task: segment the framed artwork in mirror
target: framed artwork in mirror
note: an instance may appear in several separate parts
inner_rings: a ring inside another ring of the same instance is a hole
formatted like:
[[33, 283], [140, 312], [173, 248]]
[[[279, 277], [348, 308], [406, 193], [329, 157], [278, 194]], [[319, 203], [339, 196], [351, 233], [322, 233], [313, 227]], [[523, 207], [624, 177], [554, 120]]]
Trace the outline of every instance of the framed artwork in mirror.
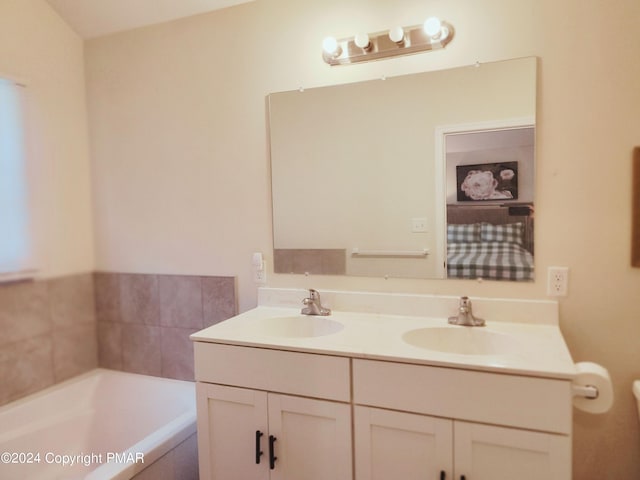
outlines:
[[475, 165], [457, 165], [456, 170], [457, 182], [458, 186], [457, 193], [457, 201], [464, 201], [509, 200], [514, 200], [518, 199], [518, 162], [505, 162], [503, 163], [491, 163]]

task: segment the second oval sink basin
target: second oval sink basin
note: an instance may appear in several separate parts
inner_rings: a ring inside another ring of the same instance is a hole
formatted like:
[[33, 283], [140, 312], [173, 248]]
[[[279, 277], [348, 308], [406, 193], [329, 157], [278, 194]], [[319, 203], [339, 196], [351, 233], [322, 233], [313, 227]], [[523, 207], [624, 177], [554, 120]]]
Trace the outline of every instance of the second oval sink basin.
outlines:
[[261, 334], [280, 337], [315, 337], [329, 335], [340, 331], [345, 327], [342, 323], [323, 316], [319, 316], [297, 315], [299, 316], [279, 317], [268, 318], [257, 322], [256, 327]]
[[515, 353], [520, 350], [519, 342], [510, 335], [486, 330], [481, 327], [429, 327], [412, 330], [403, 334], [402, 338], [404, 342], [417, 347], [429, 350], [448, 353], [468, 355], [499, 355]]

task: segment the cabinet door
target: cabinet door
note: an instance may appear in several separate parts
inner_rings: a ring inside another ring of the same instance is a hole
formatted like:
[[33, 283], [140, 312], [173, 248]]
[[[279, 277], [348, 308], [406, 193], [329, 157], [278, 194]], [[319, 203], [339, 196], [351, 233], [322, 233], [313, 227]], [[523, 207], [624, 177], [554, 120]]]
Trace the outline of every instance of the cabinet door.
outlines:
[[569, 436], [534, 432], [455, 421], [454, 425], [455, 453], [455, 479], [478, 480], [571, 480], [571, 444]]
[[414, 414], [356, 406], [354, 413], [355, 459], [355, 480], [387, 480], [391, 479], [414, 480], [431, 480], [450, 479], [453, 465], [452, 439], [453, 422], [449, 420]]
[[[204, 480], [267, 480], [269, 476], [267, 417], [267, 393], [246, 389], [207, 384], [198, 382], [196, 388], [198, 417], [197, 426], [200, 478]], [[261, 450], [263, 454], [256, 458]]]
[[270, 471], [272, 480], [352, 480], [351, 443], [351, 423], [350, 406], [347, 404], [274, 394], [268, 394], [269, 434], [275, 437], [274, 454], [277, 458], [274, 469]]

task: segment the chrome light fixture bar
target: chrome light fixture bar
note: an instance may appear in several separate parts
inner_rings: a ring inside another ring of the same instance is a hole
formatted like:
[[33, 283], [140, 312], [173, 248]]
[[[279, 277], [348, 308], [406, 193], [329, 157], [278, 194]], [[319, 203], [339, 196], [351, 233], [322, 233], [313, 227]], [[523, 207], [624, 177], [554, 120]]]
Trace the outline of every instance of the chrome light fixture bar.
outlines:
[[338, 40], [332, 37], [325, 38], [323, 42], [323, 60], [331, 66], [357, 63], [387, 58], [395, 56], [412, 54], [444, 48], [453, 39], [454, 29], [449, 23], [441, 21], [435, 17], [430, 17], [421, 25], [406, 27], [395, 27], [387, 31], [370, 34], [362, 33], [355, 36]]

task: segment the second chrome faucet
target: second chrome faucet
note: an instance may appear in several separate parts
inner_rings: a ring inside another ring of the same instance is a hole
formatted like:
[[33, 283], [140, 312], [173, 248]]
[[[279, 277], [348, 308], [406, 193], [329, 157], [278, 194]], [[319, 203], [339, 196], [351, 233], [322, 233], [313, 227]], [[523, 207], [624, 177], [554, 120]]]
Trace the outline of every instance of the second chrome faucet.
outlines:
[[327, 316], [331, 314], [331, 310], [322, 306], [320, 297], [320, 293], [314, 289], [309, 289], [309, 297], [303, 299], [303, 304], [306, 306], [301, 310], [301, 314], [308, 315], [316, 315]]
[[478, 318], [474, 317], [472, 311], [471, 300], [466, 296], [460, 297], [460, 301], [457, 315], [449, 317], [448, 322], [451, 324], [465, 326], [485, 326], [485, 320]]

